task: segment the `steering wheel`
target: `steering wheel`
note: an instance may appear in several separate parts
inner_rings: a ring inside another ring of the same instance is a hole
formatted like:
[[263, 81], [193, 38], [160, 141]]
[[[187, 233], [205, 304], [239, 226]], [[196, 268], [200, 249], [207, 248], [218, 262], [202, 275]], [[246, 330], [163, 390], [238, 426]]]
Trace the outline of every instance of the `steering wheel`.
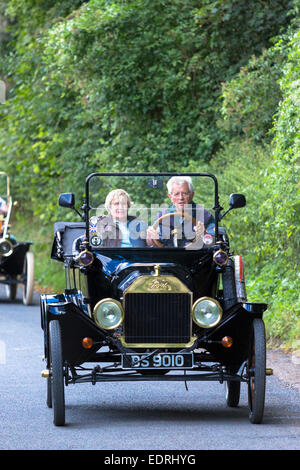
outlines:
[[[194, 227], [197, 223], [196, 219], [189, 214], [188, 213], [176, 212], [170, 212], [172, 213], [167, 213], [158, 218], [153, 225], [153, 227], [155, 230], [158, 226], [164, 219], [177, 216], [192, 221]], [[196, 234], [195, 238], [192, 242], [188, 243], [185, 247], [187, 249], [192, 248], [197, 243], [200, 238], [205, 232], [205, 227], [203, 223], [198, 221], [198, 225], [200, 222], [201, 226], [201, 229], [198, 234]], [[157, 239], [153, 239], [154, 244], [158, 247], [160, 248], [164, 246], [165, 245], [158, 240]], [[171, 235], [173, 235], [173, 240], [175, 234], [176, 228], [172, 231]]]

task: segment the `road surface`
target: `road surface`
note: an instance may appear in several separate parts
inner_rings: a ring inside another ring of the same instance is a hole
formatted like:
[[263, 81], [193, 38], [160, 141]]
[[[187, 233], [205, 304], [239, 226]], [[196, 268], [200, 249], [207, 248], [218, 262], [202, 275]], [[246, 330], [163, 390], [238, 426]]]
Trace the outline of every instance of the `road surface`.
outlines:
[[36, 294], [33, 306], [25, 307], [19, 299], [14, 303], [5, 301], [5, 292], [0, 285], [0, 387], [1, 411], [0, 450], [119, 450], [144, 450], [263, 450], [300, 450], [300, 390], [288, 387], [275, 376], [267, 377], [267, 386], [264, 422], [258, 426], [249, 423], [246, 385], [242, 384], [240, 406], [235, 409], [227, 408], [225, 402], [224, 385], [211, 382], [188, 382], [188, 392], [183, 383], [170, 382], [112, 383], [71, 385], [66, 388], [66, 427], [53, 426], [53, 410], [46, 407], [46, 380], [41, 377], [41, 370], [45, 368], [43, 360], [43, 335], [40, 325], [39, 300]]

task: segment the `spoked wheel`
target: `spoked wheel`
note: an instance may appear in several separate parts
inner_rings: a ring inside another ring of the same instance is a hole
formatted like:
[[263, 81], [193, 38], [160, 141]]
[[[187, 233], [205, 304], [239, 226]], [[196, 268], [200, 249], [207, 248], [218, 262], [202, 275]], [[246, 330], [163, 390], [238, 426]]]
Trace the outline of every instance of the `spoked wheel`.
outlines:
[[225, 384], [225, 394], [226, 402], [228, 407], [237, 407], [239, 403], [240, 397], [240, 382], [238, 381], [226, 381]]
[[[17, 289], [17, 283], [13, 283], [11, 284], [7, 284], [5, 285], [6, 295], [8, 299], [8, 300], [13, 301], [16, 299]], [[16, 279], [16, 277], [12, 278], [15, 279]]]
[[249, 417], [251, 423], [258, 424], [262, 422], [264, 410], [265, 396], [266, 370], [266, 344], [264, 323], [262, 319], [254, 319], [253, 324], [252, 341], [251, 341], [249, 358], [248, 363], [248, 372], [249, 376], [248, 389]]
[[[53, 404], [54, 418], [54, 424], [57, 426], [63, 426], [65, 423], [65, 407], [64, 384], [63, 362], [62, 351], [61, 332], [60, 325], [58, 320], [52, 320], [49, 324], [49, 335], [51, 367], [50, 383], [47, 384], [47, 401], [48, 406]], [[51, 383], [51, 389], [48, 388]]]
[[24, 269], [23, 273], [25, 278], [24, 282], [23, 297], [23, 304], [26, 305], [30, 305], [32, 301], [33, 292], [34, 284], [34, 256], [32, 252], [28, 251], [26, 254], [24, 265]]

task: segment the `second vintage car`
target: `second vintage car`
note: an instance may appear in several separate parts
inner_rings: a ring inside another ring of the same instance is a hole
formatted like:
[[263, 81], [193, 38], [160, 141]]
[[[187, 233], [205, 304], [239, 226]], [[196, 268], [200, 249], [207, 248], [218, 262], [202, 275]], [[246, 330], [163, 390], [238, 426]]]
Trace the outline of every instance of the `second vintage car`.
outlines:
[[54, 235], [51, 257], [63, 264], [66, 275], [66, 288], [64, 292], [41, 296], [41, 326], [44, 332], [45, 368], [41, 375], [47, 378], [47, 406], [53, 409], [55, 426], [65, 425], [65, 392], [68, 385], [89, 382], [94, 384], [111, 381], [212, 381], [226, 386], [225, 400], [229, 407], [238, 407], [241, 383], [247, 385], [249, 401], [249, 418], [252, 423], [261, 423], [264, 411], [266, 374], [271, 374], [271, 370], [266, 369], [266, 345], [263, 315], [267, 304], [247, 302], [242, 256], [233, 255], [225, 228], [219, 224], [227, 211], [245, 206], [246, 200], [242, 194], [230, 194], [228, 210], [224, 213], [219, 201], [217, 178], [213, 174], [203, 173], [168, 174], [164, 173], [93, 173], [86, 178], [85, 198], [81, 209], [75, 208], [75, 196], [71, 193], [60, 194], [59, 205], [75, 210], [82, 220], [75, 222], [57, 222], [54, 226]]
[[10, 191], [10, 179], [6, 172], [0, 171], [0, 284], [5, 285], [6, 295], [10, 301], [15, 301], [18, 287], [22, 285], [22, 297], [24, 305], [28, 305], [32, 304], [34, 285], [34, 255], [30, 250], [31, 242], [18, 241], [11, 232], [11, 214], [14, 205]]

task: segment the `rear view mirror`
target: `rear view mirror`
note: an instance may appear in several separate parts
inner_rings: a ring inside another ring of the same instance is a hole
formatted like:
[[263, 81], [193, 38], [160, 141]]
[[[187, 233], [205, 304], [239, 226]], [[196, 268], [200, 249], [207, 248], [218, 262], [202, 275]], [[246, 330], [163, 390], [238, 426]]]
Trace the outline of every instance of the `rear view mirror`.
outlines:
[[236, 194], [234, 193], [230, 195], [229, 202], [230, 209], [240, 208], [245, 206], [246, 204], [246, 199], [244, 195], [242, 194]]
[[75, 202], [75, 197], [73, 193], [62, 193], [61, 195], [60, 193], [58, 204], [59, 202], [59, 206], [64, 207], [70, 208], [74, 208]]
[[147, 186], [154, 189], [159, 189], [163, 187], [163, 181], [159, 179], [154, 178], [147, 181]]
[[219, 220], [222, 220], [227, 213], [233, 209], [244, 207], [246, 204], [246, 199], [244, 195], [242, 194], [233, 193], [230, 195], [229, 202], [229, 208], [222, 216], [220, 213]]
[[59, 202], [59, 206], [72, 209], [80, 216], [82, 220], [86, 220], [85, 219], [84, 215], [79, 212], [75, 207], [75, 195], [72, 193], [62, 193], [61, 195], [60, 193], [58, 204]]

